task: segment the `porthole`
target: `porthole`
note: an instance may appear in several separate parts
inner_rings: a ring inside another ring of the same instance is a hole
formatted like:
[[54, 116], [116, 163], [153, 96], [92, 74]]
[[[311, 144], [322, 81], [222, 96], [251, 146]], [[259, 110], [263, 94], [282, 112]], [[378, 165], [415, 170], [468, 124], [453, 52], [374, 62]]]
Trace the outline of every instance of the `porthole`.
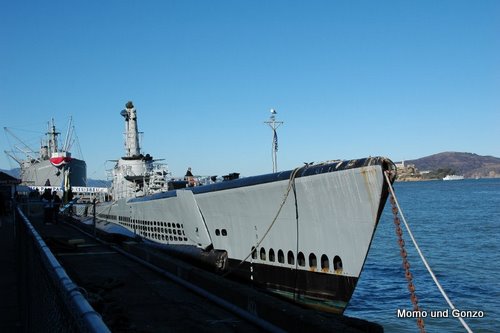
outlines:
[[227, 236], [227, 232], [226, 229], [222, 229], [221, 232], [222, 236]]
[[337, 273], [342, 273], [343, 269], [343, 266], [341, 258], [339, 256], [335, 256], [333, 262], [334, 271]]
[[329, 262], [328, 255], [327, 257], [324, 253], [321, 257], [321, 270], [324, 272], [328, 272], [329, 270]]
[[284, 254], [282, 250], [280, 249], [278, 252], [278, 262], [280, 263], [284, 263]]
[[252, 247], [251, 251], [252, 255], [253, 260], [254, 259], [257, 259], [257, 252], [255, 248], [256, 247]]
[[316, 254], [311, 253], [309, 256], [309, 266], [311, 270], [312, 268], [314, 271], [317, 267], [317, 259], [315, 255]]
[[295, 260], [294, 255], [292, 251], [288, 251], [287, 258], [287, 262], [289, 265], [293, 265], [295, 264]]
[[217, 229], [215, 231], [216, 236], [220, 236], [220, 231], [221, 230]]
[[266, 252], [264, 248], [261, 248], [260, 253], [260, 259], [264, 261], [266, 260]]
[[271, 262], [275, 262], [275, 253], [273, 249], [270, 249], [269, 252], [269, 261]]
[[299, 266], [304, 267], [305, 265], [305, 257], [303, 253], [301, 252], [300, 251], [297, 257], [297, 262]]

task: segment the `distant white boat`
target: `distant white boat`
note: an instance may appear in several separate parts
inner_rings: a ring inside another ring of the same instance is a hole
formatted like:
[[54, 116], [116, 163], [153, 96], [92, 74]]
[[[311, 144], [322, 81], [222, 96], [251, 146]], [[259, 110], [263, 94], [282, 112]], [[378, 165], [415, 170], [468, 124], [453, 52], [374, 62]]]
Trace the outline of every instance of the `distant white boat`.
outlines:
[[463, 180], [464, 178], [463, 176], [455, 175], [448, 175], [444, 177], [443, 180]]

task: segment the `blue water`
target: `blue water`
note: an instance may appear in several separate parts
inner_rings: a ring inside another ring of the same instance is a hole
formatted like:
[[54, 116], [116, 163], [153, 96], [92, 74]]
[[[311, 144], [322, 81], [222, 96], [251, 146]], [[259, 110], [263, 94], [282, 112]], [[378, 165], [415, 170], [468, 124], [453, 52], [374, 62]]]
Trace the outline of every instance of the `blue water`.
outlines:
[[[463, 318], [474, 332], [500, 332], [500, 179], [482, 179], [476, 180], [395, 183], [395, 191], [403, 212], [418, 243], [431, 268], [456, 308], [463, 310], [483, 311], [484, 318]], [[389, 201], [388, 201], [375, 236], [359, 282], [345, 314], [379, 323], [383, 326], [386, 332], [418, 332], [415, 318], [398, 318], [397, 309], [413, 310], [403, 269]], [[448, 318], [430, 318], [431, 311], [446, 310], [448, 306], [421, 261], [404, 227], [402, 226], [417, 295], [421, 308], [429, 314], [424, 320], [427, 332], [466, 332], [459, 320], [453, 317], [450, 310]]]

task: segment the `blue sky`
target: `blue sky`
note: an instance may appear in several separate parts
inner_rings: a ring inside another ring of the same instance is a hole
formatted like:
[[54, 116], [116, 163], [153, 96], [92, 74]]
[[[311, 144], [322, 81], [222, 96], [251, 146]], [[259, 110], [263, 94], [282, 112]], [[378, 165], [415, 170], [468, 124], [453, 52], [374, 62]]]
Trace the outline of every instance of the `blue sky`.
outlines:
[[[269, 109], [275, 108], [284, 124], [279, 130], [278, 169], [291, 169], [305, 162], [383, 155], [396, 161], [417, 158], [444, 151], [460, 151], [500, 157], [500, 1], [445, 1], [2, 1], [0, 5], [0, 99], [2, 103], [2, 122], [36, 149], [48, 120], [53, 117], [61, 131], [66, 131], [69, 116], [73, 117], [83, 157], [87, 162], [89, 178], [104, 179], [112, 164], [105, 161], [123, 156], [123, 118], [118, 114], [128, 100], [133, 100], [138, 112], [139, 127], [144, 133], [142, 149], [157, 158], [163, 158], [174, 175], [183, 175], [189, 165], [195, 174], [218, 175], [234, 172], [249, 175], [272, 172], [271, 154], [272, 132], [264, 123], [270, 116]], [[17, 166], [2, 152], [0, 168], [7, 169]], [[3, 134], [0, 141], [2, 150], [10, 150], [14, 141]]]

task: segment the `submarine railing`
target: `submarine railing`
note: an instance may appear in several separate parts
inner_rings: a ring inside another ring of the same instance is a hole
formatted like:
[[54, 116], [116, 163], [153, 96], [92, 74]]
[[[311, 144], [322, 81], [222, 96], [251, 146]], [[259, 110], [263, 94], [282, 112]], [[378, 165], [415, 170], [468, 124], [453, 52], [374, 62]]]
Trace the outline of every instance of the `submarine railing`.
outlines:
[[21, 310], [21, 319], [24, 325], [23, 331], [28, 332], [111, 332], [100, 316], [87, 301], [76, 284], [71, 280], [40, 235], [35, 229], [26, 215], [35, 216], [43, 211], [43, 202], [29, 202], [17, 204], [14, 212], [15, 216], [16, 256], [18, 275], [19, 302]]

